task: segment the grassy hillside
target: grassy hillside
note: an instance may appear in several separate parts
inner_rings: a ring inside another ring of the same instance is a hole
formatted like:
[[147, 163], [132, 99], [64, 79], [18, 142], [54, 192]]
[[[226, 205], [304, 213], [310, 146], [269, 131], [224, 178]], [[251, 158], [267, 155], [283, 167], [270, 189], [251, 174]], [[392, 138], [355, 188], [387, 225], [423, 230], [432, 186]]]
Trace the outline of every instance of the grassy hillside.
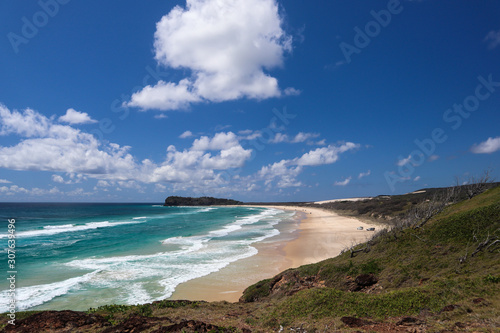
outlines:
[[[308, 205], [334, 210], [344, 215], [367, 218], [373, 220], [382, 220], [386, 223], [390, 224], [392, 220], [403, 217], [408, 210], [424, 201], [433, 200], [437, 197], [444, 197], [451, 188], [426, 188], [414, 192], [402, 195], [381, 195], [367, 200], [353, 201], [339, 201], [318, 205], [310, 204]], [[460, 201], [467, 200], [469, 195], [475, 190], [470, 188], [473, 184], [456, 187], [455, 200]], [[489, 189], [497, 187], [500, 183], [486, 183], [482, 185], [484, 189]]]
[[[439, 313], [445, 306], [460, 305], [454, 313], [460, 319], [484, 320], [485, 325], [499, 325], [500, 305], [500, 242], [494, 243], [494, 239], [500, 239], [500, 186], [470, 200], [466, 200], [447, 208], [423, 227], [418, 229], [409, 228], [398, 232], [383, 232], [370, 242], [369, 252], [360, 252], [352, 256], [350, 252], [322, 262], [286, 271], [272, 279], [260, 282], [248, 288], [243, 297], [247, 301], [274, 299], [274, 306], [267, 319], [268, 324], [294, 325], [303, 322], [317, 321], [327, 318], [345, 316], [368, 317], [380, 319], [387, 317], [407, 315], [417, 315], [422, 312]], [[351, 292], [356, 286], [353, 280], [361, 274], [371, 274], [377, 282], [361, 291]], [[483, 313], [481, 306], [474, 310], [473, 299], [484, 298], [488, 305]], [[487, 240], [491, 240], [481, 249], [480, 244]], [[367, 248], [365, 243], [357, 248]]]
[[240, 303], [169, 301], [133, 306], [112, 305], [90, 310], [86, 313], [64, 312], [18, 313], [19, 319], [16, 332], [42, 332], [55, 325], [61, 329], [49, 331], [122, 332], [364, 332], [451, 332], [455, 331], [500, 332], [500, 187], [495, 187], [478, 196], [450, 205], [420, 228], [407, 228], [381, 232], [372, 240], [338, 256], [319, 263], [288, 270], [270, 279], [259, 282], [246, 290]]

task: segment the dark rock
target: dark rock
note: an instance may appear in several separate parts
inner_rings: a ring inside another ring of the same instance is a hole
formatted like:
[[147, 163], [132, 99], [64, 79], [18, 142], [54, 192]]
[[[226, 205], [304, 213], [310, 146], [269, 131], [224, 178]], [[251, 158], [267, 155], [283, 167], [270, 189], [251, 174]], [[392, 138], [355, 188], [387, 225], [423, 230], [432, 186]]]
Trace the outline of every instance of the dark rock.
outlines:
[[47, 330], [61, 332], [71, 332], [80, 331], [91, 327], [96, 328], [100, 328], [111, 325], [104, 317], [98, 315], [66, 310], [67, 311], [45, 311], [37, 313], [16, 322], [16, 326], [9, 325], [2, 331], [7, 332], [19, 332], [23, 333], [42, 332]]
[[403, 317], [401, 320], [396, 323], [396, 325], [401, 326], [406, 326], [421, 325], [425, 324], [425, 322], [417, 318], [411, 317]]
[[459, 322], [456, 322], [455, 325], [457, 327], [463, 329], [467, 328], [467, 325], [463, 323]]
[[362, 274], [358, 276], [353, 280], [350, 278], [348, 279], [347, 284], [348, 290], [354, 292], [361, 291], [368, 287], [370, 287], [374, 285], [378, 282], [378, 280], [375, 275], [371, 274]]
[[222, 205], [239, 205], [243, 203], [235, 200], [227, 199], [221, 199], [210, 197], [202, 197], [198, 198], [186, 197], [174, 196], [170, 196], [166, 198], [164, 206], [199, 206]]
[[372, 274], [362, 274], [358, 276], [357, 276], [355, 280], [355, 281], [359, 286], [366, 287], [371, 286], [377, 283], [378, 281], [378, 279]]
[[365, 326], [371, 324], [371, 322], [361, 319], [353, 317], [342, 317], [341, 320], [345, 325], [352, 328]]

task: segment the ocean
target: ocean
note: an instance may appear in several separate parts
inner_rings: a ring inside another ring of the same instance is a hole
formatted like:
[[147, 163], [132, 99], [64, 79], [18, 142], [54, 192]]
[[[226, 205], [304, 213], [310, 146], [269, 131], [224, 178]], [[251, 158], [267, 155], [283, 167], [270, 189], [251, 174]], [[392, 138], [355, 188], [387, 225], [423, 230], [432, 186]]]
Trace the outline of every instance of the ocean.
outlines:
[[255, 255], [258, 251], [251, 245], [279, 235], [278, 224], [293, 218], [294, 213], [276, 209], [243, 207], [165, 207], [154, 204], [15, 203], [14, 203], [0, 203], [0, 240], [3, 244], [4, 254], [0, 264], [4, 276], [0, 283], [0, 313], [8, 310], [10, 285], [7, 279], [11, 270], [8, 265], [8, 230], [9, 219], [15, 219], [15, 238], [16, 302], [17, 310], [59, 310], [63, 309], [82, 310], [107, 304], [140, 304], [165, 299], [171, 296], [179, 284], [218, 271], [233, 262]]

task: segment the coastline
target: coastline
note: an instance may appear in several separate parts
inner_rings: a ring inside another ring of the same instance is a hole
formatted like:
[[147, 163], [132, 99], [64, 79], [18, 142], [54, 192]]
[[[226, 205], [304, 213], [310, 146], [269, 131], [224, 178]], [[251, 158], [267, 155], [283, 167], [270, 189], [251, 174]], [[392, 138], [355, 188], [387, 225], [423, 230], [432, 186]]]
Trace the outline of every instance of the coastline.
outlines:
[[[291, 220], [282, 222], [277, 227], [280, 231], [280, 235], [252, 245], [259, 251], [256, 255], [235, 262], [218, 271], [203, 277], [188, 281], [179, 285], [169, 299], [176, 300], [182, 299], [187, 300], [222, 301], [237, 302], [247, 287], [261, 280], [272, 277], [287, 269], [318, 262], [339, 255], [343, 248], [368, 240], [374, 232], [367, 232], [366, 228], [374, 227], [378, 231], [382, 226], [368, 223], [351, 217], [341, 216], [334, 212], [321, 209], [295, 206], [260, 206], [240, 205], [244, 207], [273, 208], [288, 211], [295, 211], [296, 215]], [[356, 230], [361, 226], [364, 230]]]

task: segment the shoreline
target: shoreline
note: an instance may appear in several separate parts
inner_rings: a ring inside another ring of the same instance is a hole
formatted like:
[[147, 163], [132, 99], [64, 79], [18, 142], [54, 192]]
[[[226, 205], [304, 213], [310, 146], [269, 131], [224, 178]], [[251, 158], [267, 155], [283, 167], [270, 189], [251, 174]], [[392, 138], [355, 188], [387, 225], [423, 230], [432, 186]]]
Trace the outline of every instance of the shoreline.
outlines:
[[[296, 206], [252, 205], [241, 205], [241, 207], [248, 207], [271, 208], [297, 212], [289, 221], [280, 222], [276, 227], [281, 231], [279, 235], [252, 245], [259, 251], [256, 255], [232, 263], [220, 270], [209, 275], [188, 281], [177, 286], [176, 290], [169, 299], [174, 300], [192, 300], [237, 302], [246, 288], [261, 280], [271, 278], [287, 269], [314, 263], [337, 256], [343, 249], [352, 245], [364, 242], [372, 236], [374, 232], [367, 232], [366, 228], [373, 227], [379, 230], [381, 226], [362, 221], [355, 218], [342, 216], [332, 211], [314, 208]], [[356, 230], [362, 226], [364, 230]]]

